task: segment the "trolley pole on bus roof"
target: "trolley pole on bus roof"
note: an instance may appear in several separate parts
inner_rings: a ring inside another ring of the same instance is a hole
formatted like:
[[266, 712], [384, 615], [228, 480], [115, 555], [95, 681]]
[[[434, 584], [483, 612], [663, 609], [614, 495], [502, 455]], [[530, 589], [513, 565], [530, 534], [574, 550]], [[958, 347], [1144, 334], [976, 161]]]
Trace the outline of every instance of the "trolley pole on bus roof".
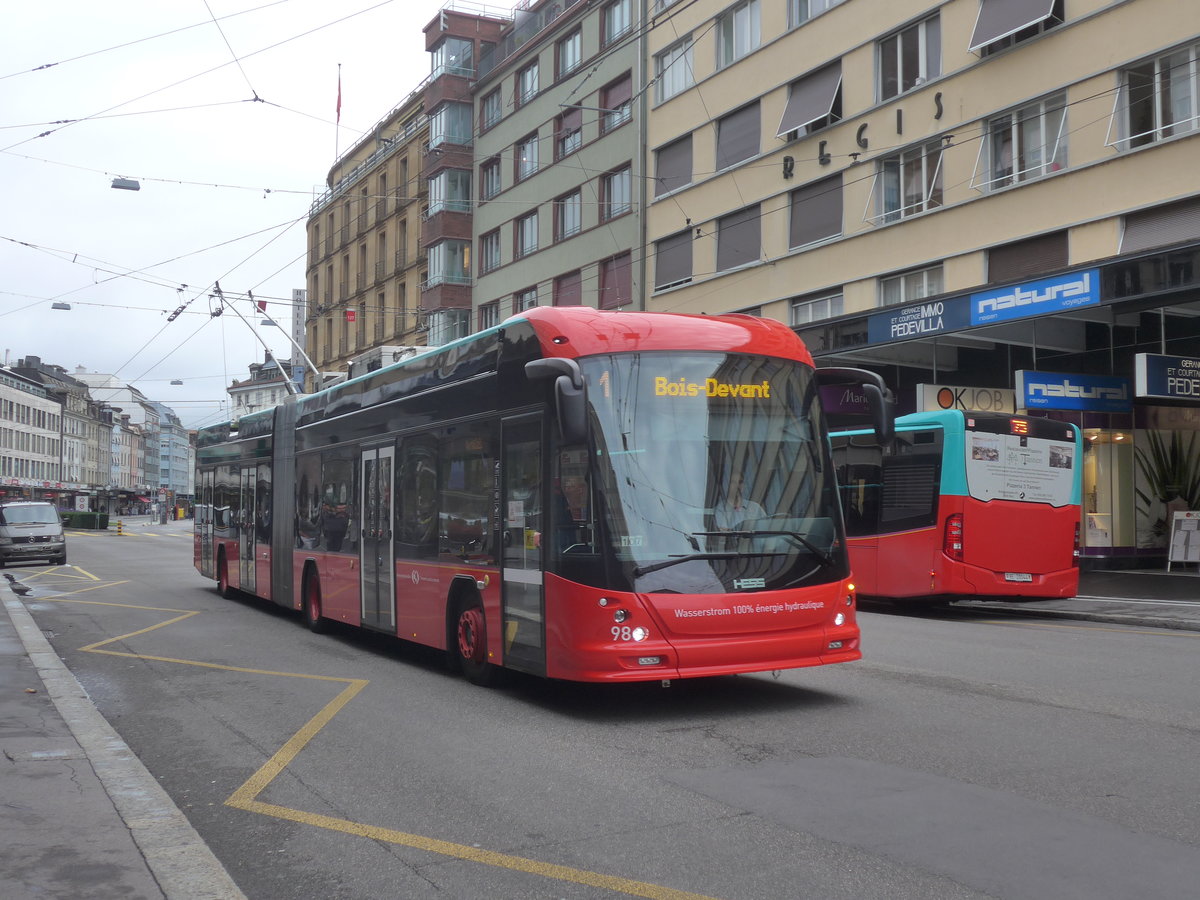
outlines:
[[254, 329], [239, 310], [225, 298], [218, 282], [214, 282], [214, 292], [225, 308], [231, 308], [238, 316], [264, 348], [267, 356], [285, 376], [284, 382], [289, 394], [294, 395], [300, 393], [289, 373], [283, 373], [282, 367], [268, 345]]
[[[279, 326], [276, 324], [281, 333], [307, 365], [314, 375], [314, 385], [319, 387], [321, 383], [321, 374], [304, 350], [292, 337], [285, 328]], [[252, 293], [248, 291], [248, 296], [253, 303]]]

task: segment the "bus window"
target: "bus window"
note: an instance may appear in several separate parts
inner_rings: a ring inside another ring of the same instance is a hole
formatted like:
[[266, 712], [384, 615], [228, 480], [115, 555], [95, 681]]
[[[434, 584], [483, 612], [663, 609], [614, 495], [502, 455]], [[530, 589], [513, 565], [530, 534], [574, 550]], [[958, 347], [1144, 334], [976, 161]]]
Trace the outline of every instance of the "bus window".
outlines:
[[437, 556], [437, 443], [435, 437], [422, 435], [404, 439], [401, 443], [400, 462], [397, 468], [396, 515], [397, 555], [404, 557], [425, 559]]
[[563, 451], [558, 458], [558, 469], [554, 474], [555, 495], [556, 499], [552, 514], [555, 518], [556, 552], [562, 554], [592, 553], [594, 528], [592, 517], [593, 505], [591, 495], [591, 488], [585, 453], [578, 451]]
[[355, 509], [357, 461], [342, 452], [332, 451], [322, 456], [322, 485], [320, 499], [319, 523], [320, 541], [324, 549], [335, 552], [358, 553], [357, 519]]
[[893, 443], [893, 453], [882, 458], [882, 475], [883, 487], [880, 499], [879, 531], [888, 532], [916, 528], [932, 527], [936, 524], [940, 486], [942, 443], [940, 430], [930, 429], [921, 431], [903, 432], [897, 434]]
[[296, 459], [296, 478], [297, 488], [296, 503], [295, 544], [298, 549], [315, 549], [320, 539], [319, 531], [321, 502], [320, 485], [320, 458], [313, 453]]
[[441, 554], [477, 564], [494, 564], [491, 515], [496, 489], [496, 426], [492, 423], [474, 423], [447, 429], [441, 443], [439, 463], [440, 473], [439, 533]]

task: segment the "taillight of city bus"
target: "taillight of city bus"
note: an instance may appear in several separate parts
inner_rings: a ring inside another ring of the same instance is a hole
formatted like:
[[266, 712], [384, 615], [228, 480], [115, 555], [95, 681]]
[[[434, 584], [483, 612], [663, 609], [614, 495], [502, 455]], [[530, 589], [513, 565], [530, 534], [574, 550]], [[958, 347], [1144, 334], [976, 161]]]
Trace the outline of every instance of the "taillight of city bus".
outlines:
[[1077, 559], [1080, 555], [1080, 542], [1081, 532], [1080, 521], [1075, 521], [1074, 533], [1073, 556]]
[[963, 515], [959, 513], [954, 513], [947, 518], [944, 529], [943, 551], [945, 555], [956, 561], [963, 561]]

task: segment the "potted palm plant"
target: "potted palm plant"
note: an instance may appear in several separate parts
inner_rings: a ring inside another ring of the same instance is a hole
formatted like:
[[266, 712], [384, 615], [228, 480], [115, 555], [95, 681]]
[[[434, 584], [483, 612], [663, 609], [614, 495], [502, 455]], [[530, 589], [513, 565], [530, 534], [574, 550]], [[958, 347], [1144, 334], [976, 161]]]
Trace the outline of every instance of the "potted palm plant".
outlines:
[[[1184, 432], [1174, 431], [1165, 438], [1162, 432], [1150, 431], [1146, 433], [1146, 446], [1135, 448], [1135, 460], [1143, 480], [1141, 486], [1135, 488], [1139, 510], [1151, 524], [1151, 530], [1156, 537], [1167, 535], [1171, 526], [1171, 515], [1174, 511], [1200, 508], [1200, 451], [1196, 446], [1197, 433], [1189, 433], [1185, 441]], [[1162, 504], [1162, 514], [1157, 518], [1153, 517], [1158, 511], [1155, 501]]]

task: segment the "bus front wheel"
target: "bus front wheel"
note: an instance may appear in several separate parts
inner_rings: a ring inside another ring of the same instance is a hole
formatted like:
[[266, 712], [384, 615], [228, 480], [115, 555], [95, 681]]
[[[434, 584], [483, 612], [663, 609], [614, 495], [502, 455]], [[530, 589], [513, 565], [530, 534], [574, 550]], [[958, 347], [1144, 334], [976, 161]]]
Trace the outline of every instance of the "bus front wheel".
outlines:
[[307, 572], [304, 583], [303, 610], [305, 623], [309, 630], [316, 634], [326, 633], [329, 629], [329, 620], [323, 617], [320, 583], [315, 570], [311, 569]]
[[217, 579], [218, 593], [224, 599], [233, 599], [236, 591], [231, 587], [229, 577], [227, 559], [224, 553], [220, 553], [218, 564]]
[[491, 684], [495, 676], [496, 668], [487, 660], [487, 646], [486, 623], [482, 604], [477, 597], [459, 602], [455, 632], [455, 650], [457, 663], [467, 680], [476, 685], [485, 686]]

